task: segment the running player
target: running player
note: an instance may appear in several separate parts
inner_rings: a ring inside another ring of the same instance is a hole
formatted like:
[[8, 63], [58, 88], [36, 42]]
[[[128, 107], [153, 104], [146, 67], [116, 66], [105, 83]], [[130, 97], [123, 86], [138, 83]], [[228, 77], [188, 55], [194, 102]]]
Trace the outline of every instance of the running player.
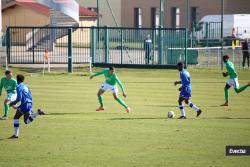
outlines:
[[220, 106], [228, 106], [229, 93], [228, 89], [229, 90], [231, 86], [233, 86], [236, 93], [239, 93], [243, 91], [248, 87], [250, 86], [250, 82], [246, 85], [240, 87], [238, 81], [238, 76], [233, 63], [229, 60], [229, 56], [228, 55], [224, 55], [223, 58], [223, 60], [226, 66], [227, 72], [223, 72], [222, 74], [225, 78], [226, 77], [229, 75], [230, 79], [226, 82], [226, 84], [224, 88], [224, 91], [225, 103]]
[[103, 71], [95, 73], [95, 74], [90, 76], [90, 80], [91, 79], [95, 77], [100, 75], [104, 75], [106, 80], [101, 86], [97, 94], [100, 105], [98, 109], [95, 111], [99, 111], [104, 110], [103, 99], [102, 94], [106, 91], [110, 89], [112, 90], [114, 99], [125, 108], [127, 113], [129, 113], [131, 109], [126, 104], [122, 99], [118, 97], [118, 91], [117, 84], [119, 85], [123, 93], [123, 96], [126, 98], [127, 95], [123, 86], [121, 82], [115, 72], [115, 68], [113, 67], [108, 67], [110, 68], [105, 68]]
[[183, 103], [183, 101], [190, 107], [196, 111], [197, 113], [196, 117], [198, 117], [202, 112], [198, 107], [189, 100], [191, 96], [191, 88], [190, 75], [188, 71], [184, 69], [184, 64], [181, 62], [180, 61], [177, 65], [177, 69], [180, 71], [180, 75], [181, 81], [175, 81], [174, 83], [175, 87], [177, 84], [182, 84], [182, 85], [179, 89], [180, 93], [178, 101], [180, 110], [181, 112], [181, 117], [180, 115], [179, 119], [186, 119], [186, 115]]
[[2, 93], [2, 88], [6, 89], [7, 95], [4, 101], [4, 114], [2, 118], [0, 119], [4, 120], [8, 119], [9, 109], [9, 103], [16, 100], [16, 91], [17, 81], [13, 78], [12, 77], [12, 72], [8, 70], [6, 70], [5, 73], [5, 77], [2, 77], [0, 84], [0, 97]]
[[[16, 109], [16, 113], [14, 117], [14, 132], [13, 136], [10, 137], [10, 139], [15, 139], [19, 137], [19, 121], [20, 117], [24, 115], [24, 120], [25, 124], [29, 124], [30, 123], [39, 115], [43, 115], [45, 114], [42, 110], [38, 109], [38, 111], [34, 113], [32, 111], [32, 103], [33, 105], [32, 97], [31, 93], [28, 87], [23, 82], [25, 78], [23, 75], [19, 74], [18, 76], [17, 74], [17, 84], [18, 82], [17, 91], [17, 97], [15, 101], [10, 103], [10, 107], [11, 106]], [[20, 100], [21, 104], [17, 107], [15, 106]]]

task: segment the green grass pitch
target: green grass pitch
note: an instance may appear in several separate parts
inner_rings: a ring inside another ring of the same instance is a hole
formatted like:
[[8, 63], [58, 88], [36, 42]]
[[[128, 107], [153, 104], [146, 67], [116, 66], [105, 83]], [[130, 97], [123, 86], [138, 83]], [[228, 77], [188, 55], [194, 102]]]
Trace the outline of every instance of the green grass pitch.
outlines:
[[[225, 156], [225, 146], [230, 145], [250, 145], [250, 111], [249, 107], [250, 97], [250, 88], [238, 95], [231, 88], [230, 93], [230, 107], [219, 107], [224, 101], [223, 89], [227, 79], [223, 78], [220, 70], [200, 69], [190, 69], [193, 92], [191, 101], [203, 110], [203, 114], [196, 120], [194, 111], [186, 107], [188, 120], [166, 119], [167, 112], [173, 110], [178, 117], [180, 112], [177, 106], [178, 88], [173, 85], [174, 81], [179, 79], [179, 74], [177, 70], [159, 70], [117, 69], [117, 74], [123, 83], [128, 95], [126, 102], [134, 111], [127, 115], [124, 109], [114, 100], [110, 91], [105, 93], [104, 98], [105, 112], [95, 112], [98, 102], [96, 94], [104, 78], [102, 76], [89, 80], [88, 76], [82, 76], [78, 74], [50, 74], [43, 77], [39, 74], [31, 75], [24, 69], [15, 69], [14, 74], [21, 72], [26, 74], [26, 82], [32, 91], [34, 102], [34, 109], [41, 107], [46, 111], [48, 115], [38, 117], [31, 125], [26, 126], [21, 118], [20, 138], [16, 140], [5, 139], [13, 134], [12, 119], [5, 121], [0, 121], [0, 167], [41, 167], [125, 167], [220, 167], [224, 166], [231, 167], [239, 166], [246, 167], [250, 164], [250, 156]], [[250, 70], [238, 70], [240, 84], [246, 84], [250, 79]], [[3, 110], [3, 93], [0, 110]], [[12, 118], [15, 110], [11, 109], [10, 116]]]

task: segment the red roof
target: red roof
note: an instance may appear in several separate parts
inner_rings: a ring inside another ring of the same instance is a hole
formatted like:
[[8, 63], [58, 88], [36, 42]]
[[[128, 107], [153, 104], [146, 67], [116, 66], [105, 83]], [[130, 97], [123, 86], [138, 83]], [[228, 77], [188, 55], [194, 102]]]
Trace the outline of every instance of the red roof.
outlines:
[[[48, 7], [44, 5], [40, 4], [33, 0], [16, 0], [16, 4], [19, 5], [30, 8], [43, 14], [48, 16], [50, 15], [50, 11], [49, 7]], [[85, 17], [84, 16], [92, 17], [96, 17], [97, 15], [97, 13], [88, 9], [84, 7], [79, 7], [79, 16]], [[10, 6], [9, 6], [7, 7], [12, 7]], [[15, 5], [14, 3], [13, 5]]]
[[89, 16], [96, 17], [97, 15], [97, 13], [88, 9], [84, 7], [79, 7], [79, 16]]
[[31, 0], [29, 1], [16, 0], [17, 4], [22, 6], [30, 8], [41, 13], [45, 15], [49, 15], [48, 16], [50, 15], [50, 10], [47, 6], [43, 5], [40, 4]]

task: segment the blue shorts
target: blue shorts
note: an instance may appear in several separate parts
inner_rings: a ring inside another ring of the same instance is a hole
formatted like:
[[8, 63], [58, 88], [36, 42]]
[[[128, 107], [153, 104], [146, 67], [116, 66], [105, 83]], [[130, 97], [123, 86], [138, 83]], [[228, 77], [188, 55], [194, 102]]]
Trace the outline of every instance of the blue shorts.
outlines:
[[184, 98], [185, 99], [189, 99], [191, 96], [191, 89], [189, 88], [183, 88], [185, 89], [181, 89], [180, 93], [180, 97]]
[[32, 111], [32, 103], [24, 103], [26, 104], [21, 104], [21, 105], [17, 107], [17, 110], [21, 111], [23, 114], [28, 113], [31, 111]]

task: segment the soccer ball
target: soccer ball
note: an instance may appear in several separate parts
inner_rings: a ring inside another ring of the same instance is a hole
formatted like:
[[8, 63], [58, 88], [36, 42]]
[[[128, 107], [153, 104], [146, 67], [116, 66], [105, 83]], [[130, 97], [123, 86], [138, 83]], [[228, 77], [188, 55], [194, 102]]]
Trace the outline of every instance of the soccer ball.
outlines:
[[168, 118], [174, 118], [175, 114], [173, 111], [169, 111], [167, 115]]

